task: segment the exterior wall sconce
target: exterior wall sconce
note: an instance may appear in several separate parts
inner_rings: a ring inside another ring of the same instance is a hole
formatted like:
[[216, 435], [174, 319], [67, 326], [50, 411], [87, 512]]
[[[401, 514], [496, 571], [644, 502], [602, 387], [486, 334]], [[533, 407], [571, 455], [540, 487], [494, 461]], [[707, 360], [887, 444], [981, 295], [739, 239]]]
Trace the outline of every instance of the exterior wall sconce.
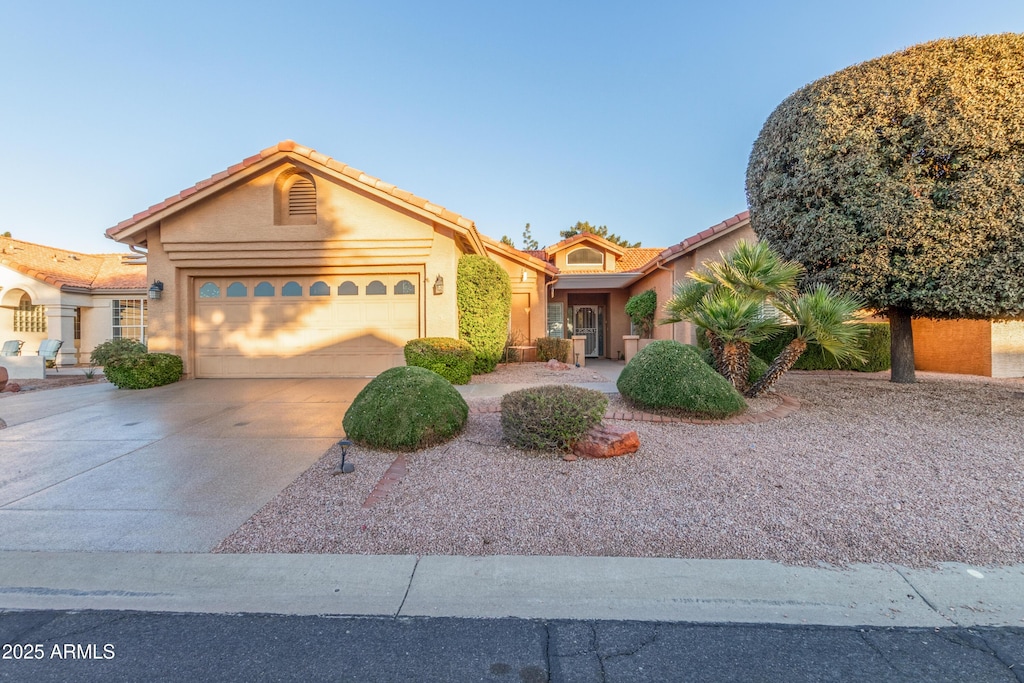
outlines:
[[444, 290], [444, 282], [443, 277], [439, 274], [436, 279], [433, 285], [433, 291], [435, 295], [439, 295], [443, 294]]
[[148, 298], [153, 300], [157, 300], [162, 298], [162, 294], [164, 286], [162, 282], [163, 281], [155, 280], [148, 290]]

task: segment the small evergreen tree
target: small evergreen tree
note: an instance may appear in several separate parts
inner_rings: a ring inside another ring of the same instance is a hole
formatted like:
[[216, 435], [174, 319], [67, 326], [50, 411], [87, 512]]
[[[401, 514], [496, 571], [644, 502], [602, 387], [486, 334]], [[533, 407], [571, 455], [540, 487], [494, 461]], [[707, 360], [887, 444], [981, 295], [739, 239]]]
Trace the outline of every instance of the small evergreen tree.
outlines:
[[475, 352], [474, 375], [492, 372], [500, 359], [507, 339], [511, 308], [511, 286], [508, 273], [495, 262], [486, 256], [467, 254], [459, 259], [457, 271], [456, 296], [459, 315], [459, 337], [470, 345]]

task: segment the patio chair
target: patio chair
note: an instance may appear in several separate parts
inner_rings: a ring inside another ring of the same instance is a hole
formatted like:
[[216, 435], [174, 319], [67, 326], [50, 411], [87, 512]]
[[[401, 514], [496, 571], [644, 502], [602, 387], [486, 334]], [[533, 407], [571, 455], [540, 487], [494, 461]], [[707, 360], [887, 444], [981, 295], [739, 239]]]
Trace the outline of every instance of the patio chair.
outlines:
[[44, 357], [44, 363], [49, 364], [52, 360], [54, 369], [60, 372], [57, 363], [57, 355], [63, 343], [62, 340], [46, 339], [40, 343], [38, 355]]
[[0, 356], [20, 356], [22, 347], [25, 342], [18, 340], [7, 340], [0, 349]]

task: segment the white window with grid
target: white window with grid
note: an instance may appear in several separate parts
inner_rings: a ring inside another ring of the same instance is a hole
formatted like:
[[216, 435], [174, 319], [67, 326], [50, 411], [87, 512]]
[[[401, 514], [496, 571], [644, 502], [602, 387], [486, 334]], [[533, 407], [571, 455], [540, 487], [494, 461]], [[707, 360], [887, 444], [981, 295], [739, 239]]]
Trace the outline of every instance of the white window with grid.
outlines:
[[146, 344], [147, 299], [120, 299], [112, 301], [112, 339], [133, 339]]

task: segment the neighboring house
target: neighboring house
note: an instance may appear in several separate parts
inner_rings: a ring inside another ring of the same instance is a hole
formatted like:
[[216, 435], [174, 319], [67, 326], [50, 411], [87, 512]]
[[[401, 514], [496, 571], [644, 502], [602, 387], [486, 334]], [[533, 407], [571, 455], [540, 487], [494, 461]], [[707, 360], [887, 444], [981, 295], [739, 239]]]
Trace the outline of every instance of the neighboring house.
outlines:
[[146, 321], [146, 267], [144, 259], [132, 254], [84, 254], [0, 236], [0, 343], [14, 338], [23, 341], [22, 355], [35, 355], [43, 339], [61, 339], [63, 343], [57, 360], [59, 365], [72, 365], [88, 361], [89, 354], [96, 345], [113, 338], [126, 337], [144, 340]]
[[[403, 345], [415, 337], [457, 337], [456, 276], [458, 259], [466, 253], [490, 256], [509, 274], [513, 291], [510, 331], [516, 339], [532, 341], [541, 336], [585, 337], [583, 357], [623, 358], [624, 338], [634, 332], [624, 310], [628, 297], [654, 288], [661, 308], [688, 271], [730, 249], [739, 239], [756, 240], [746, 211], [668, 248], [625, 248], [592, 234], [579, 234], [542, 250], [522, 252], [481, 234], [469, 219], [289, 140], [285, 141], [254, 155], [107, 230], [108, 237], [148, 253], [148, 280], [162, 287], [162, 298], [149, 300], [146, 332], [150, 350], [179, 354], [191, 377], [241, 377], [370, 376], [404, 362]], [[695, 330], [687, 323], [655, 327], [654, 338], [695, 343]], [[988, 369], [1024, 374], [1024, 352], [1013, 351], [1014, 362], [989, 363]], [[927, 366], [924, 360], [918, 368], [962, 371], [955, 362], [940, 368]], [[914, 346], [927, 343], [923, 334]]]

